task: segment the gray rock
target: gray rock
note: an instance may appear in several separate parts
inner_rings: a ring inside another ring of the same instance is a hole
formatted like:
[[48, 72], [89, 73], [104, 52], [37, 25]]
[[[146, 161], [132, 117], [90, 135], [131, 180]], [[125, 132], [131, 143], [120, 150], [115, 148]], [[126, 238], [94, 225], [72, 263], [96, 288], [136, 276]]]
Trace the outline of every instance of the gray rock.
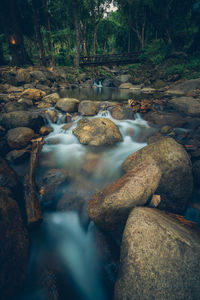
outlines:
[[111, 115], [114, 119], [120, 120], [127, 119], [134, 119], [134, 114], [133, 110], [129, 107], [125, 106], [118, 105], [114, 106], [109, 110]]
[[19, 128], [15, 128], [8, 130], [7, 135], [7, 142], [10, 148], [15, 149], [19, 149], [24, 147], [29, 143], [32, 138], [33, 140], [33, 138], [35, 134], [33, 130], [29, 128], [25, 127], [17, 127]]
[[62, 111], [65, 112], [77, 112], [78, 110], [78, 105], [80, 102], [79, 100], [72, 98], [61, 98], [61, 99], [57, 101], [56, 108], [57, 108]]
[[152, 196], [156, 190], [159, 184], [161, 176], [161, 172], [159, 167], [153, 159], [149, 159], [142, 162], [118, 180], [114, 182], [103, 190], [93, 196], [91, 200], [88, 202], [87, 209], [88, 214], [93, 221], [100, 227], [104, 229], [111, 230], [116, 229], [124, 225], [133, 207], [138, 206], [144, 206]]
[[160, 126], [168, 125], [172, 127], [183, 127], [187, 122], [187, 120], [179, 114], [177, 113], [164, 113], [152, 112], [148, 112], [145, 116], [145, 120], [152, 125], [156, 125], [162, 127]]
[[186, 80], [186, 81], [179, 84], [173, 87], [172, 87], [166, 91], [167, 94], [178, 95], [183, 95], [183, 96], [187, 94], [196, 89], [200, 89], [200, 78], [196, 79]]
[[30, 74], [33, 79], [43, 83], [43, 81], [44, 83], [47, 79], [45, 75], [42, 71], [34, 71], [30, 72]]
[[122, 141], [122, 137], [117, 126], [110, 120], [106, 118], [100, 118], [88, 119], [84, 118], [78, 122], [77, 127], [73, 130], [73, 134], [79, 139], [80, 143], [92, 146], [98, 146], [111, 145], [117, 142], [118, 142]]
[[43, 97], [42, 101], [52, 104], [58, 103], [57, 102], [60, 98], [60, 97], [57, 93], [53, 93], [49, 95], [48, 95], [44, 97]]
[[200, 116], [200, 99], [198, 99], [191, 97], [176, 97], [169, 101], [169, 105], [175, 108], [179, 111], [186, 114], [193, 116]]
[[171, 138], [167, 138], [163, 137], [154, 142], [147, 146], [139, 150], [128, 157], [123, 164], [123, 171], [130, 171], [138, 165], [143, 161], [152, 158], [156, 161], [160, 168], [162, 173], [162, 175], [156, 194], [161, 195], [161, 201], [158, 208], [161, 209], [177, 213], [183, 213], [185, 210], [190, 199], [192, 195], [193, 187], [193, 179], [190, 159], [184, 148], [174, 140]]
[[15, 111], [19, 111], [26, 110], [27, 106], [25, 103], [21, 103], [16, 101], [11, 101], [13, 102], [9, 102], [4, 105], [4, 108], [7, 113]]
[[6, 113], [0, 116], [0, 125], [7, 129], [10, 129], [18, 127], [27, 127], [37, 131], [40, 127], [44, 125], [44, 120], [40, 114], [32, 112], [22, 111], [18, 111], [14, 112]]
[[81, 101], [78, 108], [78, 111], [81, 115], [86, 116], [92, 116], [96, 114], [97, 114], [98, 110], [98, 105], [95, 101], [87, 100], [83, 100], [85, 101]]
[[16, 164], [24, 162], [30, 155], [30, 148], [29, 150], [25, 148], [26, 149], [14, 150], [13, 150], [7, 153], [6, 158], [7, 161], [11, 163]]
[[120, 266], [118, 274], [118, 279], [115, 286], [115, 293], [114, 300], [128, 300], [126, 299], [136, 300], [140, 299], [145, 300], [199, 300], [200, 290], [200, 230], [192, 227], [192, 224], [180, 217], [162, 212], [156, 209], [146, 208], [134, 208], [129, 217], [125, 228], [121, 247]]

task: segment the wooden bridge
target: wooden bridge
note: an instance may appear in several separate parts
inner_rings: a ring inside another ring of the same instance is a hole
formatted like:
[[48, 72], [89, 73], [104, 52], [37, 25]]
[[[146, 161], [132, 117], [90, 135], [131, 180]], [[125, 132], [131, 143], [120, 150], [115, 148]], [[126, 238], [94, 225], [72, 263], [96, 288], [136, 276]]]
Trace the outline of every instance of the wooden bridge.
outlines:
[[135, 52], [133, 53], [115, 54], [96, 55], [94, 56], [84, 56], [80, 57], [80, 65], [104, 65], [109, 65], [107, 64], [113, 65], [126, 64], [137, 63], [141, 62], [139, 58], [142, 53], [143, 52]]

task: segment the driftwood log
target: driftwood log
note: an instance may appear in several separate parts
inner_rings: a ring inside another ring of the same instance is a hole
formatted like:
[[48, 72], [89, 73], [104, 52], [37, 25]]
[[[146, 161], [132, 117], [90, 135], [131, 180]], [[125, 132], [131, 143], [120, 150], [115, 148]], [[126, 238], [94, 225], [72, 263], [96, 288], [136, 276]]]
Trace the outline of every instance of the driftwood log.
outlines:
[[39, 156], [40, 153], [44, 144], [44, 142], [42, 138], [31, 141], [33, 142], [32, 143], [32, 150], [30, 158], [30, 163], [27, 171], [24, 178], [24, 186], [25, 204], [27, 217], [27, 221], [28, 225], [33, 225], [41, 222], [42, 220], [42, 213], [37, 189], [35, 179], [35, 175], [38, 164]]

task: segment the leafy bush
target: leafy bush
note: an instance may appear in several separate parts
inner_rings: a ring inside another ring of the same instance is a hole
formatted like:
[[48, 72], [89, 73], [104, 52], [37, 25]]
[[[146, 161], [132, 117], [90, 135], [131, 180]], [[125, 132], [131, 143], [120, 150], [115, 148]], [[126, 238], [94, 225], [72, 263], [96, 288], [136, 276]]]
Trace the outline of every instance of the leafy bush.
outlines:
[[160, 64], [172, 51], [171, 47], [169, 45], [165, 45], [165, 43], [161, 40], [156, 40], [152, 42], [145, 47], [141, 56], [140, 57], [141, 62], [149, 61], [154, 64]]
[[185, 68], [186, 69], [184, 64], [176, 64], [178, 65], [173, 65], [167, 68], [166, 71], [167, 76], [177, 74], [181, 75], [185, 72]]

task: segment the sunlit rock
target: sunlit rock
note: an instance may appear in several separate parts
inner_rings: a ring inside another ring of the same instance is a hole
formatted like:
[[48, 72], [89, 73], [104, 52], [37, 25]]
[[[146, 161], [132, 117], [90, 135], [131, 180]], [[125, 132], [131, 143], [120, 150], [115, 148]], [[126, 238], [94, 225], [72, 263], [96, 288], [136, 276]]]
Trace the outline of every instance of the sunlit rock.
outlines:
[[77, 112], [78, 110], [78, 105], [80, 102], [80, 101], [74, 98], [61, 98], [61, 99], [57, 101], [56, 108], [58, 108], [60, 110], [64, 112]]
[[122, 141], [122, 137], [117, 126], [110, 120], [106, 118], [100, 118], [88, 119], [84, 118], [78, 122], [77, 127], [73, 130], [73, 134], [79, 139], [80, 143], [92, 146], [98, 146], [111, 145], [117, 142], [118, 142]]
[[43, 91], [38, 89], [30, 88], [29, 89], [25, 89], [21, 95], [22, 96], [29, 99], [38, 101], [39, 100], [47, 94]]
[[53, 93], [49, 95], [48, 95], [44, 97], [43, 97], [42, 101], [52, 104], [58, 103], [56, 102], [60, 99], [60, 95], [59, 97], [58, 93]]

